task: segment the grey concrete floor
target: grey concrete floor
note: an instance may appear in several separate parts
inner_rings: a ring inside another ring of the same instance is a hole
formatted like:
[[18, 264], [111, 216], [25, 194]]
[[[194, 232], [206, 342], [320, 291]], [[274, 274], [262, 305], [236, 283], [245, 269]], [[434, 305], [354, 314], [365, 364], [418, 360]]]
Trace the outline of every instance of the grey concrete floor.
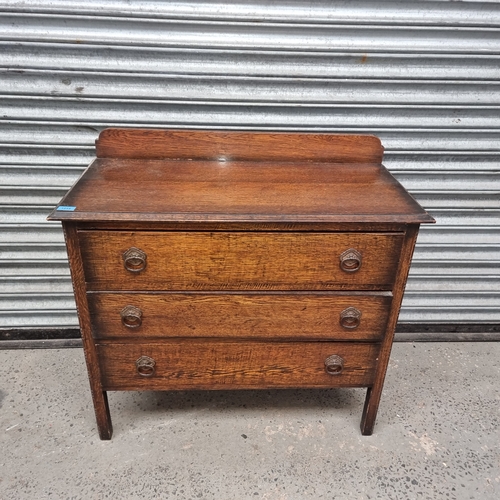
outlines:
[[115, 433], [111, 442], [98, 440], [83, 356], [81, 349], [0, 351], [1, 374], [0, 447], [0, 499], [219, 499], [293, 500], [298, 499], [500, 499], [500, 343], [395, 343], [374, 436], [362, 437], [358, 427], [365, 393], [364, 389], [201, 392], [109, 392]]

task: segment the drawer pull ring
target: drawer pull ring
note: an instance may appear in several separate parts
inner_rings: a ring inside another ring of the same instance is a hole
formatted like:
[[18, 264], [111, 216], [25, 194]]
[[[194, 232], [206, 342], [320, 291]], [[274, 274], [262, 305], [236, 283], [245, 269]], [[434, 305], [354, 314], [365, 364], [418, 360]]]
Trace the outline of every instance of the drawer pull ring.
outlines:
[[142, 356], [136, 360], [136, 366], [137, 372], [140, 376], [147, 377], [152, 377], [155, 373], [155, 360], [147, 356]]
[[348, 272], [354, 272], [358, 271], [361, 267], [362, 261], [362, 254], [358, 251], [352, 248], [343, 252], [340, 256], [340, 266], [343, 271]]
[[340, 313], [340, 324], [343, 328], [350, 329], [355, 329], [360, 325], [360, 321], [362, 313], [357, 308], [353, 307], [349, 307], [344, 310]]
[[343, 369], [344, 363], [343, 358], [337, 355], [330, 355], [325, 361], [325, 368], [326, 372], [330, 375], [340, 375]]
[[127, 305], [122, 309], [120, 313], [121, 319], [123, 325], [129, 328], [137, 328], [141, 326], [142, 322], [142, 312], [140, 308], [131, 305]]
[[123, 253], [124, 266], [127, 271], [134, 272], [139, 272], [143, 271], [146, 267], [147, 263], [146, 261], [147, 257], [146, 253], [139, 249], [135, 247], [131, 247]]

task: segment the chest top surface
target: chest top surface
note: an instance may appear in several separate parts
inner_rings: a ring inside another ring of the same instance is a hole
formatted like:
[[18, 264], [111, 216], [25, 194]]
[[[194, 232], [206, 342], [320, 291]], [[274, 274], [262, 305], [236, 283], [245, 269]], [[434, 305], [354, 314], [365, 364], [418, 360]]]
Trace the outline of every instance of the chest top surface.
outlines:
[[102, 132], [97, 142], [97, 157], [51, 214], [48, 220], [87, 221], [208, 222], [372, 222], [425, 223], [434, 221], [406, 191], [381, 163], [383, 150], [378, 139], [372, 136], [325, 134], [179, 131], [109, 129]]

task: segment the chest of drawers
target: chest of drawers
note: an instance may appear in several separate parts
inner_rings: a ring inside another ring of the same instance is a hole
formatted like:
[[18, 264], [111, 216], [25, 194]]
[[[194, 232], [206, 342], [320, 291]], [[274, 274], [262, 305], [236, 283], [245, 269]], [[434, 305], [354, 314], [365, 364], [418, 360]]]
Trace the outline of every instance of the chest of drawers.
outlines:
[[97, 157], [48, 219], [63, 222], [93, 401], [101, 439], [111, 439], [112, 429], [106, 392], [117, 390], [150, 390], [367, 387], [367, 395], [361, 423], [362, 434], [372, 434], [395, 329], [419, 224], [433, 221], [381, 164], [383, 148], [376, 137], [347, 135], [106, 129], [97, 140]]

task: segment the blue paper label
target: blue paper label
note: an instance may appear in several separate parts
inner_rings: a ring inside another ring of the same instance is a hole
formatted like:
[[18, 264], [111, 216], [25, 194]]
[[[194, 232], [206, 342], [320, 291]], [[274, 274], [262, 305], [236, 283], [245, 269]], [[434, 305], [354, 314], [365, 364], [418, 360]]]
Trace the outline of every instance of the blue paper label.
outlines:
[[56, 208], [58, 209], [56, 210], [61, 211], [73, 211], [77, 208], [74, 206], [60, 206]]

